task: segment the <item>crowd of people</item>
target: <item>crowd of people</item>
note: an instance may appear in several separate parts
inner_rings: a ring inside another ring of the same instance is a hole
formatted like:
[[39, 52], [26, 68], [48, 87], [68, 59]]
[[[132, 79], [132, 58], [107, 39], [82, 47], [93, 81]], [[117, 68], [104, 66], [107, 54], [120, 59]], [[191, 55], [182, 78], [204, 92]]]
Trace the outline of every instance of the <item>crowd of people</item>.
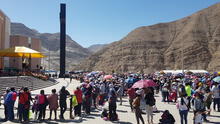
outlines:
[[[180, 115], [181, 122], [176, 123], [187, 124], [188, 120], [187, 116], [189, 111], [194, 111], [194, 117], [193, 119], [195, 124], [200, 124], [204, 121], [209, 121], [208, 118], [211, 112], [211, 105], [213, 102], [213, 110], [220, 112], [220, 86], [218, 80], [214, 80], [219, 76], [217, 73], [213, 74], [167, 74], [163, 73], [159, 74], [135, 74], [131, 73], [123, 74], [114, 74], [108, 75], [103, 72], [93, 72], [89, 73], [83, 73], [72, 76], [81, 81], [81, 85], [69, 92], [64, 86], [57, 93], [56, 89], [52, 89], [51, 94], [45, 94], [43, 89], [39, 94], [33, 97], [27, 87], [24, 87], [17, 91], [13, 88], [7, 88], [4, 96], [5, 120], [13, 121], [15, 117], [14, 114], [14, 108], [15, 102], [18, 96], [18, 111], [17, 117], [20, 122], [29, 122], [30, 108], [36, 117], [33, 118], [40, 122], [45, 120], [46, 114], [45, 112], [47, 107], [50, 109], [48, 121], [52, 119], [52, 114], [54, 111], [54, 119], [57, 120], [57, 111], [59, 107], [60, 109], [59, 119], [64, 120], [64, 114], [67, 109], [67, 97], [71, 98], [71, 108], [73, 108], [74, 114], [70, 114], [71, 118], [77, 117], [82, 118], [82, 112], [86, 115], [90, 115], [92, 109], [102, 109], [100, 116], [105, 120], [115, 121], [119, 119], [117, 112], [117, 105], [122, 105], [123, 103], [122, 97], [128, 97], [128, 100], [131, 110], [134, 114], [138, 124], [140, 124], [140, 120], [144, 124], [146, 123], [141, 115], [146, 111], [148, 124], [153, 124], [153, 113], [156, 108], [156, 103], [155, 94], [161, 93], [162, 98], [162, 102], [171, 103], [175, 103]], [[161, 124], [171, 124], [175, 123], [175, 119], [171, 113], [167, 110], [164, 110], [160, 120], [159, 120]], [[134, 87], [132, 86], [140, 80], [151, 80], [157, 84], [157, 86], [151, 87]], [[145, 111], [141, 107], [143, 102], [144, 100]], [[118, 100], [119, 104], [116, 104]]]

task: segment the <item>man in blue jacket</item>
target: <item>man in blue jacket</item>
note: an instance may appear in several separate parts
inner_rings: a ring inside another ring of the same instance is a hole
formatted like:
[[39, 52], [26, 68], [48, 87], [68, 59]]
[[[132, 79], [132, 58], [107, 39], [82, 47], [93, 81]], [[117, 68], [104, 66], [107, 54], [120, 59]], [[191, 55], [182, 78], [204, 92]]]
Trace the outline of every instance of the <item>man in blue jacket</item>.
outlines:
[[4, 103], [7, 107], [8, 120], [13, 121], [14, 119], [14, 104], [16, 100], [17, 96], [17, 94], [15, 90], [15, 88], [11, 88], [11, 90], [7, 95], [5, 101], [5, 103]]

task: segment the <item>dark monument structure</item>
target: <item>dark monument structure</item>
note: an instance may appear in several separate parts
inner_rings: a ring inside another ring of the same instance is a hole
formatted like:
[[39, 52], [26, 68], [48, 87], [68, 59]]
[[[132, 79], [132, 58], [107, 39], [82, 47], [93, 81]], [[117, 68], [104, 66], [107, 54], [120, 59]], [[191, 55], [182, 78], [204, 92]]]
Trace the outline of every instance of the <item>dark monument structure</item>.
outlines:
[[65, 75], [65, 56], [66, 56], [65, 54], [66, 50], [65, 52], [66, 48], [66, 4], [60, 4], [60, 73], [59, 77], [64, 77]]

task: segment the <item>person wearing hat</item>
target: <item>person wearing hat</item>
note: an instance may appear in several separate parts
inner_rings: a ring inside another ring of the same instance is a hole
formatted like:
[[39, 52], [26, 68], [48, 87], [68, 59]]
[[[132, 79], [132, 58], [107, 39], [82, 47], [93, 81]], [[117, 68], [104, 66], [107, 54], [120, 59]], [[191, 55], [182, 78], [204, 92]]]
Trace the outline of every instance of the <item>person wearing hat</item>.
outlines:
[[142, 113], [140, 108], [140, 104], [141, 98], [142, 90], [138, 90], [134, 93], [136, 93], [136, 97], [133, 102], [132, 104], [135, 114], [137, 122], [137, 124], [140, 124], [139, 119], [143, 122], [141, 123], [144, 124], [145, 123], [143, 118], [141, 114]]

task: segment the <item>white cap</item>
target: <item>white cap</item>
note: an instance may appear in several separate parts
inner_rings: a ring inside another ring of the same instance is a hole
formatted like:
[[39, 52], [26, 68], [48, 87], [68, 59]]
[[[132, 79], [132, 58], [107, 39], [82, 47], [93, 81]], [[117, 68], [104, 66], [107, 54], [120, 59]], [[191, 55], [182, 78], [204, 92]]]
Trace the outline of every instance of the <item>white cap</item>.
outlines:
[[136, 94], [141, 95], [142, 93], [142, 89], [141, 91], [140, 89], [136, 91]]

